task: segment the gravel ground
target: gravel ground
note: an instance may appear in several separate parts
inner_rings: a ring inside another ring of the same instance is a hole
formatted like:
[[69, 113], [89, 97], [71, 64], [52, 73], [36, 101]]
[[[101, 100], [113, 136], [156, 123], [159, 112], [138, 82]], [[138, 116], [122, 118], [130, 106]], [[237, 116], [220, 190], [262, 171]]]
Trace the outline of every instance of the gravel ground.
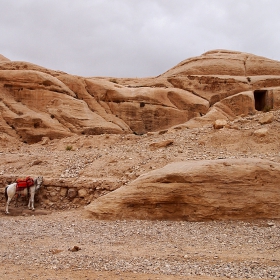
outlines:
[[47, 215], [37, 215], [44, 213], [37, 210], [30, 215], [6, 216], [1, 213], [0, 225], [1, 233], [0, 245], [1, 279], [218, 279], [234, 278], [241, 279], [280, 279], [280, 220], [246, 222], [242, 221], [206, 222], [139, 221], [93, 221], [86, 218], [81, 209], [61, 212], [46, 212]]
[[[60, 201], [60, 197], [52, 196], [53, 191], [59, 193], [61, 189], [51, 188], [45, 202], [41, 200], [37, 202], [35, 213], [25, 209], [15, 209], [12, 202], [10, 208], [12, 214], [8, 216], [4, 215], [4, 204], [3, 193], [0, 204], [3, 209], [0, 213], [0, 229], [1, 233], [0, 246], [0, 279], [8, 280], [99, 279], [158, 279], [162, 280], [185, 279], [280, 279], [280, 220], [232, 221], [193, 222], [147, 221], [93, 221], [84, 216], [81, 202]], [[50, 180], [73, 178], [81, 179], [89, 177], [105, 183], [98, 186], [97, 195], [104, 195], [108, 190], [107, 181], [117, 183], [111, 187], [127, 184], [142, 174], [171, 162], [191, 160], [226, 158], [264, 158], [280, 163], [279, 143], [280, 135], [280, 111], [275, 111], [273, 123], [262, 126], [258, 121], [262, 114], [238, 119], [231, 124], [232, 129], [215, 130], [211, 127], [196, 129], [185, 129], [143, 136], [106, 135], [87, 137], [70, 137], [69, 139], [53, 140], [49, 144], [19, 145], [3, 142], [0, 151], [1, 160], [0, 177], [4, 189], [6, 178], [13, 178], [22, 174], [39, 174]], [[155, 150], [150, 149], [150, 145], [166, 140], [174, 140], [173, 145]], [[265, 126], [268, 130], [267, 135], [263, 137], [254, 136], [254, 131]], [[73, 145], [73, 150], [65, 152], [66, 145]], [[50, 210], [54, 208], [68, 209], [64, 211]], [[56, 198], [55, 202], [47, 201], [52, 198]], [[75, 211], [69, 209], [79, 207]]]

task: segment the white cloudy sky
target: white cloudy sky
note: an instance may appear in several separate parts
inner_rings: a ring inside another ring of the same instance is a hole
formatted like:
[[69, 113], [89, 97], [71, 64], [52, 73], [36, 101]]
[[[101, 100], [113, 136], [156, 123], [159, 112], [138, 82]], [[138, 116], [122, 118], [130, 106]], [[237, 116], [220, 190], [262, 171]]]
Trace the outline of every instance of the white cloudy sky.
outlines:
[[88, 76], [141, 77], [159, 75], [183, 60], [193, 56], [197, 56], [209, 50], [216, 49], [227, 49], [248, 52], [280, 61], [280, 0], [274, 0], [0, 0], [0, 53], [10, 59], [31, 62], [51, 69], [64, 71], [73, 74]]

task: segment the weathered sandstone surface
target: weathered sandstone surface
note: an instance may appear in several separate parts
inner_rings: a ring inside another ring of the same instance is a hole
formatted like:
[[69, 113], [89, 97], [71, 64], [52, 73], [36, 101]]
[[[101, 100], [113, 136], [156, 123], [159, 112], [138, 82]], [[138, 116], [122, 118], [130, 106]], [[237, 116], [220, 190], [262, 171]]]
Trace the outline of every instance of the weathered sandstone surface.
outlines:
[[280, 108], [280, 62], [246, 53], [221, 50], [215, 50], [193, 58], [187, 59], [158, 77], [136, 79], [85, 77], [74, 76], [63, 72], [50, 70], [43, 67], [26, 62], [11, 61], [3, 56], [0, 57], [0, 101], [1, 113], [0, 118], [1, 132], [27, 143], [36, 143], [47, 137], [54, 139], [75, 135], [125, 134], [130, 133], [141, 134], [167, 129], [174, 126], [185, 124], [190, 127], [197, 127], [221, 118], [231, 120], [241, 115], [255, 114], [253, 112]]
[[280, 178], [280, 164], [265, 160], [252, 159], [215, 160], [192, 161], [172, 163], [162, 168], [141, 176], [130, 184], [98, 199], [86, 208], [92, 217], [102, 219], [129, 219], [180, 220], [198, 221], [200, 220], [272, 218], [280, 218], [280, 189], [278, 185]]

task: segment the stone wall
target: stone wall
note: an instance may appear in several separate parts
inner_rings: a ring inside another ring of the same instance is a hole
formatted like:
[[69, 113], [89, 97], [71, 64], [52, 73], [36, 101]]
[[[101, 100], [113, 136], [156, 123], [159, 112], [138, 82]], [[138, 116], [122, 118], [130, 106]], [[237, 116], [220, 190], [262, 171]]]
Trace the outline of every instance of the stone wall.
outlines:
[[[93, 179], [88, 182], [73, 184], [61, 180], [56, 183], [52, 181], [44, 183], [43, 187], [39, 189], [35, 196], [35, 208], [48, 209], [57, 209], [64, 210], [73, 208], [77, 208], [84, 205], [88, 204], [97, 198], [104, 195], [121, 186], [123, 182], [113, 182], [109, 180], [99, 179], [101, 180], [95, 180]], [[4, 193], [5, 191], [5, 186], [9, 183], [15, 181], [10, 179], [4, 178], [0, 178], [0, 206], [4, 208], [6, 202]], [[19, 206], [27, 205], [28, 201], [27, 196], [22, 196], [18, 198]], [[15, 196], [10, 204], [12, 207], [14, 206]]]

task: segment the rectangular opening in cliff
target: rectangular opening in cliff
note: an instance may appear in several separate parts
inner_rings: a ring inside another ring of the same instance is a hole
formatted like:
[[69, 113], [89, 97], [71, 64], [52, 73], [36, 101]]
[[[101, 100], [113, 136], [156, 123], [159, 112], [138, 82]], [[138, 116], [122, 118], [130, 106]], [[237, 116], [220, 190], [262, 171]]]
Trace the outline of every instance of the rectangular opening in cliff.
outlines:
[[254, 92], [255, 108], [255, 109], [259, 111], [263, 111], [265, 107], [266, 103], [266, 92], [267, 94], [266, 90], [255, 90]]

